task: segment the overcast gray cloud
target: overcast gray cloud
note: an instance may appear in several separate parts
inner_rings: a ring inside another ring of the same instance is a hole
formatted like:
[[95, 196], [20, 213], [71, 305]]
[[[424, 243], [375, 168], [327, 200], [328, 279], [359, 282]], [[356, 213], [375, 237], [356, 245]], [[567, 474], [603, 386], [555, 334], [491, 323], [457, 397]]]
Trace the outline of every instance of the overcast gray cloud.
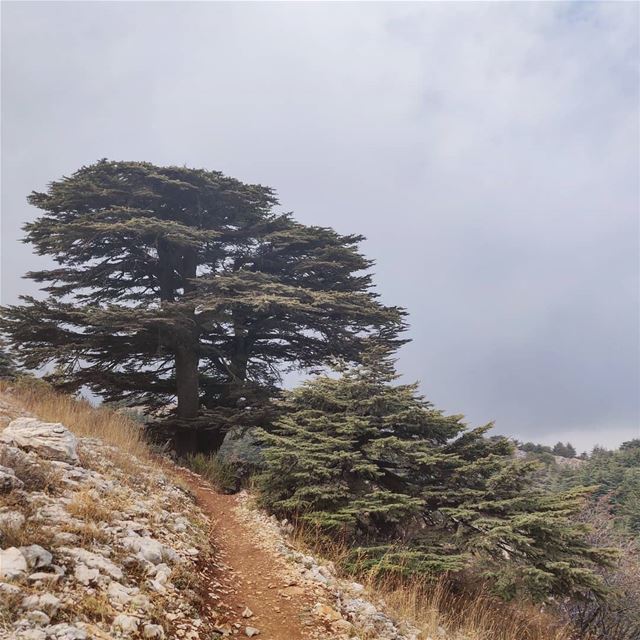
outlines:
[[582, 449], [600, 443], [611, 447], [639, 434], [639, 92], [637, 75], [639, 11], [638, 3], [375, 3], [2, 3], [2, 299], [6, 304], [34, 286], [19, 277], [40, 262], [18, 241], [21, 225], [37, 213], [25, 204], [26, 193], [99, 158], [137, 159], [218, 169], [238, 178], [276, 187], [283, 205], [302, 221], [367, 235], [364, 251], [376, 261], [376, 282], [385, 302], [408, 307], [413, 341], [401, 351], [399, 366], [408, 379], [420, 378], [425, 394], [446, 411], [465, 413], [473, 424], [495, 418], [499, 432], [544, 442], [569, 438]]

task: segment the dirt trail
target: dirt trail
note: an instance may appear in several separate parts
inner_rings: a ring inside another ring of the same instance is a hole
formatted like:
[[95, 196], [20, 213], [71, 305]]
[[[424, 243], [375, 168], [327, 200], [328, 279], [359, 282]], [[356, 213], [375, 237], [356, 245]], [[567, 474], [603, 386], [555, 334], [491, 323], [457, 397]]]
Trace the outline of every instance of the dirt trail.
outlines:
[[[239, 516], [239, 497], [235, 495], [225, 495], [217, 492], [197, 475], [185, 471], [180, 473], [189, 484], [203, 510], [211, 520], [215, 561], [213, 566], [202, 567], [208, 582], [212, 587], [207, 597], [217, 628], [245, 638], [245, 627], [253, 627], [259, 630], [259, 640], [299, 640], [326, 639], [331, 638], [311, 611], [317, 600], [317, 595], [291, 577], [285, 560], [261, 549], [252, 524]], [[249, 617], [243, 617], [243, 613], [248, 608], [253, 614]]]

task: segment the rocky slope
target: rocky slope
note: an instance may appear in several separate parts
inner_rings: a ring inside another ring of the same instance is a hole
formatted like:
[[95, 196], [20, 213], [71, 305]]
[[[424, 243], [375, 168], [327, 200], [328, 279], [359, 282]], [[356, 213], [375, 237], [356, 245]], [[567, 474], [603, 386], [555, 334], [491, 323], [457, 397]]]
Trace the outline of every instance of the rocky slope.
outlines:
[[[198, 593], [189, 589], [199, 558], [208, 553], [207, 521], [187, 492], [168, 479], [164, 472], [130, 456], [123, 465], [123, 454], [95, 439], [77, 438], [62, 425], [44, 423], [34, 418], [22, 417], [12, 421], [0, 436], [0, 544], [0, 637], [35, 640], [132, 637], [153, 638], [199, 638], [203, 623], [198, 610]], [[4, 402], [4, 416], [16, 410]]]

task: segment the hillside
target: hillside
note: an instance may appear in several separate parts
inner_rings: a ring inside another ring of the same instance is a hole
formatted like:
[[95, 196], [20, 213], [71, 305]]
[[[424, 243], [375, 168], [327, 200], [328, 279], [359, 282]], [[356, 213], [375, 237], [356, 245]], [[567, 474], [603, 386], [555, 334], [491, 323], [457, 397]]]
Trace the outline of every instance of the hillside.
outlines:
[[161, 469], [96, 438], [77, 437], [63, 425], [43, 422], [25, 411], [10, 395], [3, 393], [1, 405], [3, 428], [0, 447], [4, 490], [0, 514], [2, 591], [6, 599], [2, 610], [2, 637], [38, 640], [48, 638], [70, 639], [121, 637], [163, 638], [168, 637], [197, 638], [203, 622], [198, 605], [198, 584], [192, 582], [200, 561], [208, 557], [207, 520], [184, 488], [173, 483]]
[[[286, 640], [355, 638], [409, 640], [419, 637], [409, 625], [398, 625], [363, 596], [364, 586], [337, 578], [331, 565], [298, 551], [286, 535], [288, 527], [252, 508], [248, 494], [220, 495], [198, 475], [154, 457], [140, 440], [135, 425], [119, 415], [52, 394], [31, 394], [27, 403], [6, 391], [0, 397], [0, 505], [0, 589], [3, 595], [0, 613], [0, 638], [31, 640], [81, 640], [91, 638], [184, 638], [188, 640], [259, 636], [268, 640]], [[24, 405], [39, 406], [39, 415], [29, 412]]]

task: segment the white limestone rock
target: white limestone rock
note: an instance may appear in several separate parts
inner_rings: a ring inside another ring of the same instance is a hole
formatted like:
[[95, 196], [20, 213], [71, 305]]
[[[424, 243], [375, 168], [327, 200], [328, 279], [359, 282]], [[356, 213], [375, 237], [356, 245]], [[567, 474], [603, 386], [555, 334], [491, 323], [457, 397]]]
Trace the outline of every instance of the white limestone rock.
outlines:
[[19, 549], [15, 547], [11, 547], [0, 551], [0, 578], [13, 579], [18, 578], [26, 574], [28, 567], [26, 559]]
[[163, 560], [174, 561], [178, 558], [176, 553], [171, 549], [166, 547], [156, 540], [146, 536], [130, 535], [122, 539], [122, 544], [128, 549], [137, 553], [138, 557], [151, 563], [157, 565], [163, 562]]
[[78, 540], [78, 536], [70, 532], [63, 531], [59, 531], [54, 534], [53, 540], [55, 545], [60, 546], [66, 546], [76, 544]]
[[46, 592], [40, 595], [35, 594], [27, 596], [22, 600], [21, 608], [27, 611], [39, 611], [44, 612], [51, 616], [55, 615], [59, 609], [61, 605], [60, 599], [51, 593]]
[[4, 596], [6, 597], [11, 596], [15, 596], [20, 594], [21, 590], [18, 586], [14, 585], [4, 582], [0, 582], [0, 596]]
[[47, 636], [49, 639], [62, 640], [88, 640], [88, 634], [82, 629], [74, 625], [64, 623], [60, 623], [47, 628]]
[[124, 614], [119, 614], [114, 619], [112, 625], [112, 630], [125, 636], [130, 636], [137, 633], [139, 625], [139, 620], [135, 617]]
[[154, 577], [160, 584], [165, 585], [170, 577], [172, 571], [170, 567], [163, 562], [155, 567]]
[[64, 554], [72, 557], [89, 568], [98, 570], [116, 580], [121, 580], [123, 576], [122, 570], [112, 562], [106, 558], [100, 555], [81, 548], [74, 548], [62, 547], [58, 550]]
[[61, 606], [61, 602], [59, 598], [53, 594], [49, 593], [45, 593], [39, 596], [39, 610], [45, 611], [47, 613], [52, 616], [56, 614]]
[[189, 524], [187, 519], [183, 517], [178, 517], [174, 520], [170, 520], [167, 524], [167, 528], [174, 533], [182, 533], [187, 531]]
[[141, 593], [137, 593], [131, 597], [130, 606], [133, 608], [143, 612], [148, 612], [152, 610], [153, 606], [148, 596]]
[[5, 494], [17, 489], [21, 489], [24, 487], [24, 483], [20, 479], [16, 477], [15, 471], [11, 468], [0, 465], [0, 494]]
[[114, 581], [109, 584], [107, 591], [107, 597], [112, 605], [117, 607], [120, 606], [126, 606], [132, 601], [132, 595], [138, 592], [137, 588], [126, 587], [120, 583]]
[[38, 608], [39, 599], [38, 595], [30, 595], [25, 597], [22, 601], [21, 605], [22, 609], [27, 610], [33, 610]]
[[60, 502], [53, 502], [53, 503], [45, 505], [39, 510], [39, 517], [44, 520], [53, 525], [56, 525], [64, 523], [68, 523], [72, 520], [69, 513]]
[[79, 464], [79, 459], [77, 453], [77, 447], [78, 443], [76, 437], [60, 423], [46, 423], [34, 418], [21, 417], [12, 421], [0, 435], [0, 440], [27, 451], [33, 451], [44, 458], [66, 462], [73, 464]]
[[15, 636], [17, 640], [47, 640], [47, 634], [45, 630], [41, 629], [37, 629], [29, 629], [19, 630]]
[[10, 533], [19, 531], [25, 525], [25, 516], [19, 512], [10, 510], [12, 511], [4, 511], [0, 512], [0, 535], [4, 532]]
[[42, 611], [38, 610], [32, 610], [27, 613], [26, 618], [31, 624], [38, 626], [45, 626], [49, 624], [51, 620], [47, 614]]
[[27, 546], [20, 547], [20, 550], [27, 562], [29, 569], [41, 568], [50, 566], [53, 558], [52, 554], [39, 545], [35, 544]]
[[361, 583], [353, 582], [348, 585], [349, 590], [351, 593], [360, 594], [364, 592], [364, 587]]
[[163, 628], [159, 625], [155, 624], [145, 624], [143, 628], [143, 638], [147, 639], [156, 640], [164, 640], [165, 636]]
[[29, 575], [29, 581], [34, 583], [41, 582], [49, 582], [50, 584], [54, 584], [58, 582], [63, 575], [59, 573], [43, 572], [36, 572]]
[[162, 594], [166, 593], [167, 589], [165, 587], [160, 581], [153, 579], [148, 581], [148, 586], [153, 590], [161, 594]]
[[100, 573], [97, 568], [90, 568], [82, 563], [78, 563], [74, 568], [74, 576], [77, 581], [84, 585], [88, 585], [98, 580]]

